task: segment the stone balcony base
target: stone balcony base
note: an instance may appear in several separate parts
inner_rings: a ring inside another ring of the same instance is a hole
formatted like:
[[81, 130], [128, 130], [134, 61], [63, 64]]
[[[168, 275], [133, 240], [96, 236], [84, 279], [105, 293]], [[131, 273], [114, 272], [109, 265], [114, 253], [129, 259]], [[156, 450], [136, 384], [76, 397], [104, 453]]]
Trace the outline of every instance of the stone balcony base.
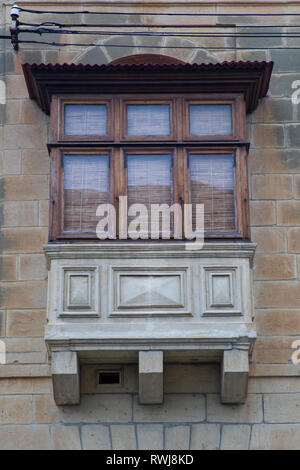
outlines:
[[238, 242], [211, 243], [204, 246], [202, 250], [188, 251], [184, 243], [167, 243], [157, 244], [145, 243], [49, 244], [45, 247], [49, 267], [48, 320], [45, 337], [51, 358], [55, 401], [59, 404], [74, 404], [80, 401], [80, 364], [123, 364], [135, 363], [139, 365], [140, 402], [145, 404], [160, 403], [163, 399], [163, 367], [165, 363], [222, 363], [221, 394], [223, 403], [241, 403], [246, 399], [249, 364], [249, 359], [256, 336], [252, 308], [252, 260], [255, 244]]

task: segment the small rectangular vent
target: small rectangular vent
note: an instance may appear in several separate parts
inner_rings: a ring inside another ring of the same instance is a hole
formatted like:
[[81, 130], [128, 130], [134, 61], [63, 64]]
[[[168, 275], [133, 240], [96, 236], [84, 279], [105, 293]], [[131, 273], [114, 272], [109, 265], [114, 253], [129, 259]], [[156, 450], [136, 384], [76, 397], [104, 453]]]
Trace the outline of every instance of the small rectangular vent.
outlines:
[[101, 385], [109, 384], [110, 385], [120, 385], [121, 383], [121, 372], [119, 371], [113, 371], [103, 370], [98, 372], [98, 384]]

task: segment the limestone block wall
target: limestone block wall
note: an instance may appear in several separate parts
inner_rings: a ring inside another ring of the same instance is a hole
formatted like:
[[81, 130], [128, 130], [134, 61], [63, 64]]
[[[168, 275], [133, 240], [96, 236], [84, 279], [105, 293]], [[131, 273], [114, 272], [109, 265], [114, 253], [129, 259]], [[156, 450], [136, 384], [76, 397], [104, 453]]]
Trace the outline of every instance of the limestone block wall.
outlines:
[[[0, 338], [6, 346], [6, 364], [0, 364], [0, 448], [7, 449], [136, 449], [298, 449], [300, 440], [300, 367], [291, 363], [292, 343], [300, 337], [300, 104], [292, 104], [293, 82], [300, 79], [300, 50], [287, 50], [282, 47], [300, 45], [298, 38], [241, 39], [223, 38], [150, 38], [107, 37], [102, 42], [104, 47], [57, 47], [22, 44], [18, 53], [14, 52], [9, 41], [0, 40], [0, 79], [7, 92], [0, 99], [1, 202], [0, 265]], [[127, 379], [125, 390], [96, 390], [89, 381], [88, 365], [82, 369], [82, 398], [80, 406], [58, 407], [54, 404], [47, 353], [43, 338], [46, 319], [47, 270], [42, 247], [48, 236], [48, 191], [49, 161], [47, 147], [48, 117], [29, 99], [21, 68], [23, 62], [46, 62], [105, 63], [118, 57], [145, 52], [167, 54], [189, 62], [221, 62], [225, 60], [273, 60], [275, 64], [271, 83], [270, 94], [248, 118], [248, 128], [251, 147], [249, 158], [252, 240], [258, 244], [254, 267], [255, 308], [258, 336], [252, 359], [247, 404], [237, 406], [221, 405], [219, 398], [219, 371], [217, 365], [167, 365], [165, 375], [165, 400], [163, 405], [139, 405], [137, 398], [137, 374], [134, 365], [123, 368]], [[300, 1], [262, 1], [242, 2], [222, 0], [206, 2], [156, 3], [155, 8], [148, 2], [142, 9], [145, 14], [158, 9], [162, 12], [218, 12], [214, 19], [186, 17], [179, 22], [257, 24], [265, 22], [276, 25], [300, 24], [300, 17], [284, 16], [288, 13], [300, 13]], [[17, 3], [23, 7], [53, 10], [81, 10], [81, 2], [36, 1], [24, 0]], [[281, 12], [281, 17], [226, 17], [221, 13]], [[12, 2], [1, 1], [1, 34], [5, 34], [9, 25], [9, 12]], [[178, 18], [160, 17], [134, 16], [134, 23], [145, 21], [149, 23], [178, 22]], [[90, 1], [87, 8], [120, 11], [120, 5]], [[251, 47], [256, 50], [228, 50], [182, 49], [183, 46], [204, 47]], [[77, 23], [89, 21], [88, 17], [79, 13], [63, 20]], [[34, 16], [34, 21], [62, 21], [58, 15]], [[70, 43], [73, 37], [61, 35], [50, 39]], [[117, 16], [109, 15], [101, 18], [102, 22], [114, 22]], [[32, 16], [23, 13], [22, 21], [32, 21]], [[122, 11], [142, 11], [133, 5]], [[127, 44], [129, 47], [110, 47], [109, 44]], [[158, 46], [154, 51], [144, 47], [149, 44]], [[124, 16], [124, 22], [131, 23], [132, 17]], [[84, 36], [81, 41], [90, 42], [90, 38]], [[282, 27], [278, 30], [285, 33], [288, 28]], [[162, 47], [177, 46], [173, 50]], [[98, 17], [93, 17], [93, 22], [100, 21]]]

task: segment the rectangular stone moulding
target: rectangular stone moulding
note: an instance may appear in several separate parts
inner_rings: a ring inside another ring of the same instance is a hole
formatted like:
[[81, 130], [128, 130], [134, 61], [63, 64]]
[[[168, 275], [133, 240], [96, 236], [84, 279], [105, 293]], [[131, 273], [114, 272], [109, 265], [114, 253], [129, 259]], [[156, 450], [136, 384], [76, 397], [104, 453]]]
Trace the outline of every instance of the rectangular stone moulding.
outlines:
[[190, 304], [190, 275], [188, 267], [174, 267], [170, 268], [166, 267], [162, 268], [158, 267], [133, 267], [113, 266], [111, 269], [109, 286], [110, 296], [112, 303], [110, 311], [110, 317], [149, 316], [192, 316]]
[[231, 267], [227, 266], [221, 267], [210, 267], [202, 267], [203, 293], [205, 299], [203, 307], [203, 316], [231, 316], [242, 315], [241, 298], [241, 275], [239, 267]]
[[98, 278], [96, 267], [86, 269], [76, 268], [70, 268], [62, 268], [62, 280], [61, 284], [63, 288], [62, 296], [61, 297], [62, 303], [59, 315], [59, 317], [68, 317], [73, 316], [77, 317], [84, 316], [98, 316], [98, 290], [95, 283]]
[[91, 287], [90, 274], [75, 274], [67, 273], [68, 281], [68, 289], [67, 308], [91, 308]]

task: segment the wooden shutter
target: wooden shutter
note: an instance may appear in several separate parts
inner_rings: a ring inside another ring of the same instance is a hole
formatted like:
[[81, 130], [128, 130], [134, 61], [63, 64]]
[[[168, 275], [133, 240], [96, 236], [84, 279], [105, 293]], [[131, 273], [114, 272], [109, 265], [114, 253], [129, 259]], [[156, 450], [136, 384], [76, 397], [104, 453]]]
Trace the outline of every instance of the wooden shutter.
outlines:
[[[191, 199], [192, 204], [204, 204], [204, 221], [205, 231], [229, 231], [235, 229], [235, 209], [234, 186], [234, 154], [211, 154], [207, 155], [201, 154], [189, 154], [190, 183]], [[195, 221], [193, 218], [193, 227], [195, 227]], [[192, 215], [195, 216], [195, 210]]]
[[107, 203], [108, 197], [108, 184], [109, 158], [108, 154], [104, 155], [64, 155], [63, 159], [64, 173], [64, 208], [63, 213], [64, 231], [75, 232], [90, 232], [95, 233], [98, 220], [96, 216], [96, 211], [99, 204]]
[[[165, 204], [172, 205], [172, 156], [169, 154], [155, 154], [151, 155], [137, 154], [132, 155], [127, 155], [127, 184], [128, 210], [132, 204], [138, 203], [146, 206], [148, 213], [147, 221], [150, 234], [151, 212], [151, 204]], [[129, 217], [128, 220], [129, 224], [134, 217]]]

